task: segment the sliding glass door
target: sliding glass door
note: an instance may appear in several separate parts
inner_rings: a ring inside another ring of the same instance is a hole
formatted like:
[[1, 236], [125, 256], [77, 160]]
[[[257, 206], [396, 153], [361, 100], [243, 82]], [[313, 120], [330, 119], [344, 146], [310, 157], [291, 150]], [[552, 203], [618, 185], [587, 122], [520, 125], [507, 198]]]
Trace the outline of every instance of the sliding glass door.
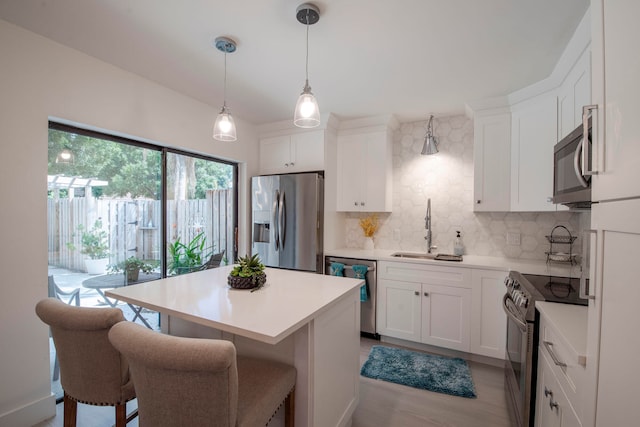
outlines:
[[[106, 290], [153, 280], [172, 275], [185, 274], [219, 266], [235, 259], [235, 233], [237, 221], [237, 165], [211, 158], [51, 122], [49, 127], [48, 196], [48, 281], [49, 295], [70, 304], [82, 306], [110, 306], [122, 309], [126, 318], [159, 330], [159, 317], [156, 313], [110, 299], [105, 294]], [[56, 364], [52, 362], [52, 378], [57, 379]]]

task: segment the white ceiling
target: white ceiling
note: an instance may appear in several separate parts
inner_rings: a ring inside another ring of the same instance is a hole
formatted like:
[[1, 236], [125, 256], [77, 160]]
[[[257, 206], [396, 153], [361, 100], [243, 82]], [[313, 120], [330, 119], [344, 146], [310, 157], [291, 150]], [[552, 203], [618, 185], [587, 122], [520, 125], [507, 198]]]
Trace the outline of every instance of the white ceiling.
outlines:
[[[590, 0], [314, 0], [321, 11], [320, 21], [309, 29], [309, 80], [323, 113], [332, 112], [342, 119], [394, 113], [402, 122], [425, 119], [428, 114], [445, 115], [464, 112], [464, 103], [507, 94], [548, 76], [588, 6]], [[142, 76], [218, 108], [222, 105], [224, 56], [212, 46], [213, 38], [223, 35], [237, 40], [238, 50], [227, 57], [227, 103], [233, 114], [255, 124], [291, 119], [295, 102], [304, 84], [305, 62], [305, 26], [296, 21], [295, 12], [300, 0], [0, 0], [0, 17], [63, 44]]]

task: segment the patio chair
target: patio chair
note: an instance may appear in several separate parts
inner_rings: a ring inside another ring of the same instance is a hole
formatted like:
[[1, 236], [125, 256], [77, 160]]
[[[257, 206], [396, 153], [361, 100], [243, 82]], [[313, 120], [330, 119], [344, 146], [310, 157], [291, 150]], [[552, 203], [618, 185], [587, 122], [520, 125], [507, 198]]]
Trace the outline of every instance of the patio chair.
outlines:
[[285, 426], [294, 426], [294, 390], [296, 379], [296, 369], [292, 366], [273, 361], [237, 356], [234, 343], [224, 340], [186, 338], [168, 335], [153, 331], [131, 322], [122, 322], [115, 325], [109, 333], [109, 338], [114, 346], [128, 359], [137, 395], [140, 426], [189, 427], [212, 426], [222, 427], [249, 426], [265, 426], [284, 402]]
[[48, 275], [48, 296], [52, 298], [56, 298], [68, 304], [72, 304], [73, 300], [75, 306], [80, 306], [80, 297], [79, 293], [81, 289], [77, 288], [71, 291], [65, 291], [60, 288], [55, 282], [53, 275]]
[[[53, 275], [48, 275], [48, 296], [51, 298], [56, 298], [65, 303], [70, 304], [74, 303], [75, 306], [80, 306], [80, 297], [79, 293], [81, 289], [77, 288], [71, 291], [65, 291], [60, 288], [55, 282]], [[57, 351], [54, 360], [54, 364], [53, 375], [52, 377], [53, 381], [58, 381], [59, 377], [59, 363], [57, 355]], [[68, 300], [65, 298], [69, 297]]]
[[60, 363], [60, 373], [61, 385], [64, 392], [64, 427], [76, 427], [77, 402], [93, 405], [106, 406], [115, 406], [116, 427], [124, 427], [138, 412], [126, 417], [126, 402], [135, 398], [135, 389], [129, 374], [128, 364], [126, 360], [111, 344], [108, 339], [108, 333], [112, 326], [125, 320], [122, 311], [116, 308], [75, 307], [64, 303], [54, 298], [47, 298], [38, 302], [35, 309], [37, 315], [42, 321], [50, 326]]
[[224, 256], [225, 251], [215, 254], [211, 255], [211, 256], [204, 266], [204, 269], [208, 269], [215, 268], [219, 267]]

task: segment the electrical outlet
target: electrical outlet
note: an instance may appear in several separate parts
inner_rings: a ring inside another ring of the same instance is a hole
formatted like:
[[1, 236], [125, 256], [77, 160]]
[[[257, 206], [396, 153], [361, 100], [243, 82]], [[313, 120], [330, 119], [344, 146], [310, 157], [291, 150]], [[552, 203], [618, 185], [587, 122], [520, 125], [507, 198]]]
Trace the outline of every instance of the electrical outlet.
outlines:
[[510, 245], [516, 246], [520, 246], [521, 242], [521, 235], [520, 233], [512, 232], [507, 232], [507, 244]]

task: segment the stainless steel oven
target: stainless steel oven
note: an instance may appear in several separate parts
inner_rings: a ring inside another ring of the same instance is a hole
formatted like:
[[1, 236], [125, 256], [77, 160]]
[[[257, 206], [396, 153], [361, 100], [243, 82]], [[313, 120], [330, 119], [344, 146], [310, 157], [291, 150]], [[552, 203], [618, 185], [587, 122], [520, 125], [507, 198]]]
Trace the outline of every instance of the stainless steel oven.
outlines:
[[580, 298], [579, 292], [580, 284], [580, 278], [575, 278], [521, 274], [512, 270], [505, 281], [506, 290], [503, 300], [503, 308], [507, 316], [507, 327], [505, 369], [505, 388], [507, 395], [507, 402], [514, 425], [519, 427], [534, 426], [537, 372], [538, 341], [539, 335], [539, 316], [535, 309], [535, 301], [547, 301], [574, 304], [586, 305], [588, 300]]

